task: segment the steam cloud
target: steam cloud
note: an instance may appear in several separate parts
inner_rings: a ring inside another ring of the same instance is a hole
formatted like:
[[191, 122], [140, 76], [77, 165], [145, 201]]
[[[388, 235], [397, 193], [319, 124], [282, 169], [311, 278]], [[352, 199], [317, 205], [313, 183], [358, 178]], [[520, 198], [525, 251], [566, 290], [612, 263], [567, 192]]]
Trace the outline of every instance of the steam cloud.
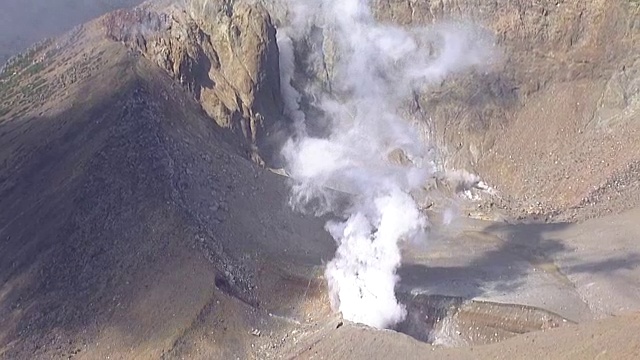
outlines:
[[[379, 328], [391, 327], [405, 318], [406, 310], [395, 298], [396, 271], [401, 262], [400, 242], [408, 240], [423, 239], [429, 223], [416, 201], [424, 185], [435, 172], [434, 158], [415, 126], [399, 115], [402, 104], [414, 91], [427, 84], [443, 80], [448, 74], [490, 62], [492, 57], [491, 44], [473, 28], [455, 24], [443, 24], [428, 28], [407, 29], [378, 23], [373, 16], [368, 0], [289, 0], [290, 24], [277, 32], [281, 55], [281, 80], [286, 112], [295, 124], [295, 134], [283, 149], [288, 171], [295, 183], [292, 187], [292, 202], [303, 205], [319, 201], [323, 211], [331, 212], [342, 220], [327, 222], [326, 229], [339, 245], [335, 257], [325, 268], [332, 305], [345, 319]], [[336, 50], [331, 93], [314, 88], [304, 90], [312, 93], [317, 105], [330, 120], [331, 126], [326, 137], [311, 136], [306, 129], [314, 119], [306, 117], [300, 106], [301, 94], [294, 88], [295, 62], [294, 44], [298, 36], [307, 33], [312, 25], [322, 28], [325, 34], [332, 34]], [[339, 206], [332, 200], [335, 193], [349, 194], [349, 206]]]

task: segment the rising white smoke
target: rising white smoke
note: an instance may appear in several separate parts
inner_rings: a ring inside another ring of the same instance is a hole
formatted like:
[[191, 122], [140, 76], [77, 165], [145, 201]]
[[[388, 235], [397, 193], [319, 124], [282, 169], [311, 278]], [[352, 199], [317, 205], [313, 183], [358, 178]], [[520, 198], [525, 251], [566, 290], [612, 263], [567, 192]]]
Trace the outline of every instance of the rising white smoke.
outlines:
[[[331, 201], [320, 201], [342, 220], [329, 222], [325, 227], [339, 245], [335, 257], [327, 266], [326, 274], [333, 307], [342, 313], [345, 319], [379, 328], [391, 327], [404, 319], [407, 310], [397, 302], [394, 289], [398, 279], [396, 271], [401, 262], [400, 241], [422, 237], [429, 221], [419, 209], [415, 196], [434, 173], [434, 164], [416, 128], [398, 114], [401, 106], [414, 90], [428, 83], [440, 81], [451, 73], [489, 62], [491, 58], [491, 46], [472, 28], [459, 25], [441, 25], [430, 28], [408, 29], [378, 23], [374, 18], [368, 0], [288, 0], [292, 17], [290, 27], [279, 29], [278, 41], [281, 52], [281, 80], [287, 115], [294, 120], [296, 133], [283, 150], [288, 172], [295, 181], [292, 200], [302, 202], [328, 198], [329, 190], [350, 195], [350, 205], [346, 208], [331, 208]], [[331, 120], [332, 127], [329, 135], [322, 138], [310, 137], [305, 129], [305, 123], [315, 119], [306, 119], [299, 105], [301, 97], [292, 85], [295, 61], [292, 41], [309, 29], [311, 23], [331, 33], [336, 46], [332, 94], [316, 93], [317, 104]], [[401, 153], [402, 161], [391, 161]]]

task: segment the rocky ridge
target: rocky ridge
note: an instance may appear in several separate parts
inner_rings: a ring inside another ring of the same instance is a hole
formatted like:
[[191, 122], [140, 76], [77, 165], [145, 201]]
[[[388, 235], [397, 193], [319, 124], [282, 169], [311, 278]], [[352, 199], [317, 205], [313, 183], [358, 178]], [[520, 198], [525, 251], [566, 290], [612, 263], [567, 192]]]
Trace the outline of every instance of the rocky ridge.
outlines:
[[238, 142], [244, 145], [250, 158], [259, 163], [272, 161], [277, 147], [276, 138], [282, 120], [282, 106], [279, 81], [278, 52], [275, 37], [276, 31], [266, 10], [243, 1], [229, 2], [202, 2], [193, 1], [185, 7], [169, 6], [160, 11], [147, 5], [131, 10], [120, 10], [107, 15], [101, 20], [108, 38], [122, 42], [165, 70], [188, 89], [202, 106], [205, 111], [219, 126], [229, 129], [238, 136]]

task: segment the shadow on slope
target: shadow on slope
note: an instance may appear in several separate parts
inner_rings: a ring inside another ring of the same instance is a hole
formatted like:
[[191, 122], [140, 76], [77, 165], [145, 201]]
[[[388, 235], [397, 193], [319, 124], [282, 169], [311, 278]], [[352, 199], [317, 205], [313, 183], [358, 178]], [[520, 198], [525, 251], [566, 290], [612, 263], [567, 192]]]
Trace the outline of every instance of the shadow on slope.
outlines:
[[259, 271], [262, 267], [301, 277], [311, 276], [313, 267], [332, 254], [334, 244], [326, 236], [319, 221], [294, 214], [286, 204], [287, 188], [283, 179], [258, 168], [238, 154], [239, 150], [225, 141], [225, 135], [180, 88], [165, 75], [142, 60], [134, 62], [136, 75], [102, 99], [88, 94], [86, 101], [53, 118], [12, 119], [0, 125], [2, 140], [0, 176], [0, 304], [0, 358], [47, 358], [82, 354], [93, 357], [108, 355], [155, 357], [169, 351], [206, 314], [214, 313], [216, 321], [207, 325], [220, 341], [209, 353], [219, 357], [246, 356], [251, 328], [268, 323], [270, 309], [277, 301], [280, 308], [294, 310], [303, 299], [298, 288], [292, 288], [283, 305], [282, 296], [258, 288], [266, 278], [274, 284], [287, 282], [283, 274]]
[[630, 251], [623, 256], [604, 257], [600, 260], [584, 259], [566, 267], [557, 266], [557, 258], [574, 252], [567, 242], [553, 237], [560, 232], [577, 225], [566, 223], [550, 224], [492, 224], [477, 232], [468, 231], [453, 239], [441, 240], [439, 245], [434, 247], [432, 257], [426, 261], [415, 261], [402, 266], [398, 272], [402, 279], [398, 289], [401, 302], [406, 303], [409, 314], [404, 322], [396, 329], [424, 341], [446, 342], [450, 345], [470, 345], [497, 342], [519, 333], [560, 326], [566, 323], [565, 319], [576, 321], [588, 320], [599, 315], [593, 312], [592, 306], [572, 281], [570, 276], [582, 273], [591, 275], [602, 274], [613, 274], [623, 269], [637, 269], [640, 265], [640, 253]]
[[[533, 270], [540, 271], [558, 279], [562, 282], [568, 282], [563, 272], [585, 272], [589, 273], [606, 272], [611, 273], [620, 269], [637, 267], [640, 263], [640, 253], [630, 251], [626, 256], [606, 259], [594, 262], [584, 262], [563, 270], [558, 269], [554, 263], [554, 258], [559, 254], [572, 251], [563, 240], [551, 238], [549, 235], [577, 225], [567, 223], [505, 224], [497, 223], [486, 227], [480, 232], [466, 232], [461, 236], [447, 240], [443, 246], [449, 247], [441, 258], [447, 258], [458, 252], [461, 266], [430, 266], [414, 262], [403, 265], [399, 271], [402, 281], [402, 286], [408, 288], [421, 288], [427, 293], [447, 295], [448, 289], [453, 289], [454, 295], [471, 299], [497, 293], [518, 292], [524, 284], [524, 278]], [[457, 281], [464, 282], [459, 288], [455, 286]], [[442, 279], [447, 279], [448, 283], [443, 283]]]

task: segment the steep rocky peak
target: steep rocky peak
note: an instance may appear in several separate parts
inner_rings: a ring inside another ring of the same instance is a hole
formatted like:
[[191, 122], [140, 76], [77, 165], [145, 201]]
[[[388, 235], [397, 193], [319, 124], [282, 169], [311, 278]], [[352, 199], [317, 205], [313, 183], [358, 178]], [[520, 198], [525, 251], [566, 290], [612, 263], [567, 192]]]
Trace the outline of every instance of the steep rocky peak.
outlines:
[[192, 92], [207, 114], [222, 127], [229, 129], [239, 137], [249, 156], [257, 162], [270, 161], [276, 145], [271, 139], [277, 123], [281, 121], [282, 105], [280, 94], [278, 52], [275, 35], [276, 31], [266, 10], [261, 5], [246, 1], [215, 1], [193, 0], [180, 5], [172, 4], [165, 7], [155, 3], [129, 10], [122, 10], [106, 15], [102, 21], [106, 34], [114, 40], [123, 42], [165, 70]]

